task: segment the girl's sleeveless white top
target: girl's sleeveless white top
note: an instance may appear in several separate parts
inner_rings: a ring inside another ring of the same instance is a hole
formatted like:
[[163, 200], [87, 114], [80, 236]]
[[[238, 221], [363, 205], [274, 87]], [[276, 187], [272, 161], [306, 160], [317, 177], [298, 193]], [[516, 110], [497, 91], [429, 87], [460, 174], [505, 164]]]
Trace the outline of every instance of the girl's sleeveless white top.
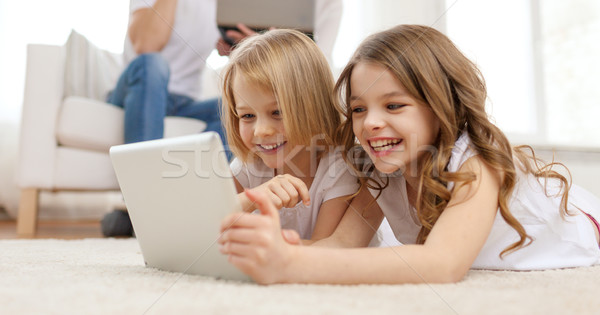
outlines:
[[[536, 179], [533, 175], [524, 173], [517, 166], [517, 182], [509, 202], [509, 210], [523, 226], [533, 241], [530, 245], [511, 253], [506, 254], [500, 259], [499, 254], [510, 245], [519, 240], [519, 236], [515, 230], [506, 223], [498, 211], [488, 238], [472, 267], [476, 269], [535, 270], [541, 269], [588, 266], [600, 263], [600, 249], [596, 240], [594, 227], [586, 216], [576, 209], [583, 210], [598, 220], [600, 216], [600, 200], [579, 186], [572, 185], [569, 195], [568, 209], [574, 216], [561, 216], [559, 208], [561, 197], [559, 193], [560, 183], [556, 180]], [[409, 205], [406, 190], [406, 182], [400, 174], [392, 174], [389, 178], [389, 186], [385, 188], [377, 201], [389, 222], [396, 238], [404, 244], [414, 244], [421, 226], [417, 218], [415, 209]], [[456, 172], [470, 158], [478, 154], [471, 146], [470, 139], [465, 131], [455, 143], [447, 171]], [[374, 197], [378, 191], [371, 190]], [[453, 183], [449, 183], [448, 188], [452, 189]]]

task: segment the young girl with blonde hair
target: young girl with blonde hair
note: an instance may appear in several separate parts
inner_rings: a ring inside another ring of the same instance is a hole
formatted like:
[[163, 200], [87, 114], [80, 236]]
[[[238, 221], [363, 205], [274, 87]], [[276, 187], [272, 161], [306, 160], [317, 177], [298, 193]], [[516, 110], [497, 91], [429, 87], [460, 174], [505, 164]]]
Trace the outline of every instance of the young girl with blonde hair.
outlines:
[[297, 231], [302, 239], [314, 241], [329, 236], [334, 230], [348, 206], [348, 197], [356, 192], [359, 186], [355, 176], [350, 173], [339, 150], [334, 150], [339, 139], [334, 132], [341, 122], [341, 116], [337, 110], [333, 95], [334, 80], [325, 57], [313, 41], [300, 32], [291, 30], [274, 30], [250, 37], [236, 47], [224, 72], [223, 96], [224, 100], [223, 114], [226, 131], [230, 147], [236, 157], [231, 165], [242, 206], [245, 212], [255, 211], [256, 205], [240, 192], [249, 187], [265, 192], [281, 214], [281, 227]]
[[362, 247], [383, 216], [387, 218], [397, 239], [406, 245], [390, 248], [348, 249], [329, 249], [312, 246], [294, 246], [284, 241], [277, 226], [278, 215], [261, 192], [248, 191], [247, 195], [257, 202], [263, 214], [259, 225], [255, 219], [234, 223], [240, 214], [231, 215], [222, 222], [222, 252], [228, 254], [232, 263], [261, 283], [288, 282], [343, 283], [456, 282], [463, 278], [470, 268], [524, 270], [587, 266], [600, 263], [599, 235], [600, 201], [585, 190], [569, 183], [566, 178], [552, 169], [556, 163], [546, 165], [537, 160], [529, 147], [512, 147], [503, 133], [490, 122], [485, 112], [486, 86], [476, 66], [463, 55], [446, 36], [427, 26], [402, 25], [370, 36], [359, 47], [342, 73], [335, 88], [345, 98], [345, 119], [341, 131], [346, 150], [352, 158], [356, 139], [368, 156], [368, 160], [353, 159], [354, 167], [370, 177], [363, 177], [361, 189], [332, 236], [313, 244], [343, 247]]

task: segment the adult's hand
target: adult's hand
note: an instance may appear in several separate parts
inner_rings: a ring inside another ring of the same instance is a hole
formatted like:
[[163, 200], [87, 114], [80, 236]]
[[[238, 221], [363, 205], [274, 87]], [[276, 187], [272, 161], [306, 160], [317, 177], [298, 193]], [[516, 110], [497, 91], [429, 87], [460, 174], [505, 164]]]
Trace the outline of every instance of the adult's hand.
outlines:
[[[225, 35], [232, 40], [236, 44], [245, 38], [252, 35], [257, 33], [251, 29], [244, 24], [240, 23], [236, 25], [236, 26], [239, 31], [233, 30], [228, 30]], [[220, 56], [229, 56], [233, 49], [233, 47], [226, 42], [221, 38], [220, 38], [217, 43], [216, 47], [218, 51]]]

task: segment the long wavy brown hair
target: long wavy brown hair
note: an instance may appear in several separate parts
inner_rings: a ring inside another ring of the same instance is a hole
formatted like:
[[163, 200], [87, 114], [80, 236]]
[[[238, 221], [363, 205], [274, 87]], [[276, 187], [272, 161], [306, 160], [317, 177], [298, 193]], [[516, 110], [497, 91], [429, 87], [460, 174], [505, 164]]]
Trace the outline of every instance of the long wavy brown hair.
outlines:
[[[477, 175], [472, 172], [448, 172], [447, 168], [455, 142], [464, 130], [468, 133], [473, 147], [487, 164], [497, 171], [500, 176], [500, 190], [498, 196], [498, 205], [501, 216], [519, 235], [521, 239], [503, 250], [500, 256], [526, 246], [532, 239], [511, 212], [507, 205], [518, 178], [513, 155], [518, 159], [521, 169], [538, 177], [559, 179], [563, 185], [561, 209], [566, 214], [569, 180], [551, 169], [555, 163], [543, 164], [530, 152], [526, 152], [526, 147], [512, 148], [504, 133], [489, 120], [484, 107], [487, 95], [485, 82], [476, 65], [463, 55], [447, 37], [433, 28], [417, 25], [400, 25], [390, 29], [374, 34], [363, 41], [341, 74], [335, 86], [336, 95], [343, 95], [340, 110], [346, 118], [339, 129], [346, 152], [353, 152], [356, 146], [356, 139], [352, 129], [351, 91], [350, 80], [354, 67], [362, 61], [386, 67], [399, 81], [410, 95], [418, 101], [429, 106], [440, 122], [440, 131], [435, 144], [436, 150], [430, 150], [419, 161], [420, 182], [417, 188], [416, 211], [422, 227], [416, 241], [419, 245], [425, 242], [432, 228], [450, 201], [451, 193], [447, 187], [448, 182], [454, 182], [460, 186], [475, 181]], [[367, 187], [382, 189], [387, 185], [378, 184], [363, 173], [361, 177], [361, 190]], [[352, 159], [348, 159], [356, 172], [364, 172], [364, 166]]]

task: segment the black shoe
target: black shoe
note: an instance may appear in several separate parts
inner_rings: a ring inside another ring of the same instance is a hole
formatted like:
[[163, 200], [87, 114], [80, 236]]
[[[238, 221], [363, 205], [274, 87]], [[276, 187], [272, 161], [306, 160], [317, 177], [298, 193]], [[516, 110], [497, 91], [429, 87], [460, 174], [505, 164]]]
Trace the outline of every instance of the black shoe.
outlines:
[[122, 236], [126, 236], [131, 237], [134, 233], [133, 229], [132, 224], [127, 211], [123, 210], [114, 210], [113, 212], [106, 214], [103, 218], [101, 222], [101, 229], [104, 236], [109, 237]]

